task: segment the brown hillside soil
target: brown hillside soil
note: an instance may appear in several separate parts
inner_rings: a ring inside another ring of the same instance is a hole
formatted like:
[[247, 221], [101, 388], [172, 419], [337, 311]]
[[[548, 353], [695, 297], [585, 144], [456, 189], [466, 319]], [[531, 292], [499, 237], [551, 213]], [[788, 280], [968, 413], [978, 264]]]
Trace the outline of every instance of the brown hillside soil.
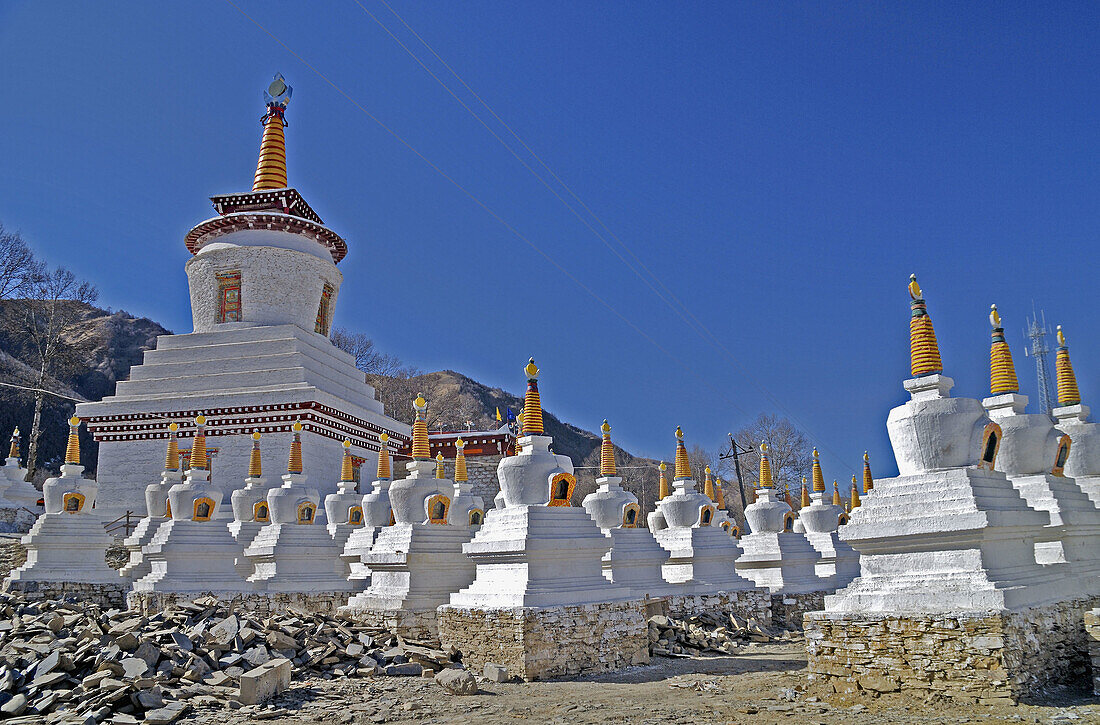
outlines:
[[963, 706], [904, 697], [826, 701], [804, 692], [806, 656], [801, 642], [750, 645], [743, 654], [730, 657], [678, 659], [656, 658], [652, 665], [582, 680], [504, 684], [481, 682], [481, 695], [462, 697], [449, 696], [429, 678], [384, 678], [296, 682], [265, 711], [251, 712], [196, 707], [190, 714], [190, 722], [238, 725], [261, 718], [273, 723], [325, 722], [338, 723], [466, 723], [477, 725], [524, 722], [575, 725], [581, 723], [799, 723], [874, 724], [886, 722], [908, 723], [1011, 722], [1100, 723], [1100, 700], [1081, 692], [1054, 689], [1040, 703], [1015, 706]]

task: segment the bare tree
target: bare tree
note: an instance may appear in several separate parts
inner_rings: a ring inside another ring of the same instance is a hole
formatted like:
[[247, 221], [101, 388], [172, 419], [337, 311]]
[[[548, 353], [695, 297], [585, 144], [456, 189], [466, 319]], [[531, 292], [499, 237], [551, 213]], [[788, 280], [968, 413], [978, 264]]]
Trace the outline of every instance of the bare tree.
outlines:
[[23, 360], [36, 371], [33, 396], [34, 402], [32, 424], [28, 439], [28, 476], [33, 477], [37, 464], [37, 455], [45, 390], [49, 381], [71, 373], [85, 364], [91, 341], [75, 335], [77, 325], [83, 318], [84, 304], [92, 304], [99, 297], [96, 288], [90, 283], [79, 281], [73, 273], [62, 266], [45, 271], [34, 280], [26, 300], [23, 331]]
[[[805, 435], [786, 418], [780, 418], [772, 414], [761, 414], [758, 418], [743, 427], [733, 434], [735, 440], [742, 449], [749, 449], [750, 453], [740, 456], [741, 470], [746, 487], [755, 487], [759, 484], [760, 442], [767, 441], [769, 461], [776, 492], [781, 496], [789, 492], [794, 496], [799, 493], [802, 477], [810, 475], [813, 447]], [[724, 476], [733, 478], [732, 462], [728, 462], [722, 469]]]
[[354, 332], [342, 327], [337, 327], [333, 331], [330, 339], [335, 346], [352, 355], [355, 359], [356, 367], [368, 375], [392, 377], [410, 377], [415, 375], [419, 372], [414, 368], [406, 366], [397, 357], [378, 350], [373, 340], [362, 332]]
[[0, 223], [0, 299], [18, 298], [24, 296], [31, 291], [36, 280], [40, 279], [44, 271], [42, 263], [37, 261], [33, 253], [19, 233], [6, 231], [2, 223]]

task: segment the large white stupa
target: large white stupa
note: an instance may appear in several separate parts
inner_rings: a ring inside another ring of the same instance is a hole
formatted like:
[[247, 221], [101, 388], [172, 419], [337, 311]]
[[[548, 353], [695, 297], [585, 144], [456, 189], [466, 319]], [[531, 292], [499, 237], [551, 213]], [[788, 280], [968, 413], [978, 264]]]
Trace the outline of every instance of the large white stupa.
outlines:
[[164, 418], [180, 422], [182, 438], [194, 436], [190, 420], [202, 413], [208, 420], [212, 481], [227, 496], [248, 468], [253, 431], [276, 435], [275, 445], [290, 446], [290, 425], [301, 419], [304, 439], [318, 464], [313, 474], [325, 494], [333, 491], [340, 472], [341, 442], [348, 437], [357, 458], [374, 464], [383, 431], [399, 441], [408, 439], [408, 427], [386, 416], [351, 356], [335, 347], [329, 340], [334, 309], [343, 277], [337, 266], [347, 253], [346, 241], [330, 229], [287, 181], [284, 113], [292, 91], [278, 75], [269, 88], [260, 155], [252, 191], [211, 196], [217, 215], [195, 226], [184, 239], [192, 258], [186, 264], [194, 331], [188, 334], [160, 336], [155, 349], [145, 352], [144, 363], [131, 369], [129, 380], [118, 382], [115, 394], [99, 402], [81, 404], [76, 408], [99, 444], [98, 480], [104, 495], [95, 513], [106, 519], [126, 510], [142, 510], [145, 485], [157, 476], [157, 440], [165, 438]]

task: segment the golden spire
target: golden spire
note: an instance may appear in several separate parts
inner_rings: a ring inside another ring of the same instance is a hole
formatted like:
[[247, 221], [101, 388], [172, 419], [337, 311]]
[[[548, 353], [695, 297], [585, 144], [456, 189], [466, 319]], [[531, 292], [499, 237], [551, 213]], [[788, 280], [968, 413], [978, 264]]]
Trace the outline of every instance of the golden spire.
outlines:
[[175, 472], [179, 470], [179, 455], [177, 433], [179, 426], [174, 422], [169, 425], [169, 435], [165, 463], [165, 471]]
[[822, 472], [819, 460], [819, 453], [815, 446], [813, 450], [812, 475], [812, 484], [814, 492], [825, 492], [825, 487]]
[[17, 426], [13, 431], [10, 442], [9, 458], [14, 458], [18, 459], [20, 457], [19, 444], [19, 439], [20, 433]]
[[1019, 391], [1019, 385], [1009, 346], [1005, 338], [1000, 316], [995, 303], [991, 308], [989, 317], [992, 328], [992, 340], [990, 356], [991, 375], [990, 380], [990, 391], [992, 395], [998, 395], [1006, 393], [1015, 393]]
[[864, 463], [863, 472], [863, 484], [865, 492], [869, 492], [874, 488], [874, 484], [869, 463], [869, 454], [865, 451], [863, 458]]
[[769, 447], [765, 441], [760, 444], [760, 461], [759, 484], [760, 488], [772, 488], [773, 484], [770, 463], [767, 453]]
[[723, 486], [723, 480], [719, 477], [715, 480], [716, 502], [717, 509], [724, 510], [725, 508], [725, 504]]
[[465, 442], [461, 437], [456, 440], [456, 452], [454, 480], [457, 482], [464, 482], [468, 481], [467, 465], [464, 453]]
[[441, 451], [436, 455], [436, 460], [435, 479], [445, 479], [445, 460]]
[[78, 430], [81, 419], [74, 415], [68, 421], [70, 429], [67, 442], [65, 464], [79, 465], [80, 461], [80, 451], [78, 435]]
[[799, 508], [804, 508], [811, 505], [809, 490], [806, 484], [806, 478], [802, 477], [801, 494], [801, 498]]
[[193, 442], [189, 462], [189, 468], [196, 470], [206, 470], [209, 466], [205, 437], [205, 428], [206, 420], [205, 416], [200, 415], [195, 418], [195, 422], [197, 430]]
[[1072, 365], [1069, 356], [1068, 349], [1062, 329], [1060, 324], [1056, 333], [1058, 345], [1056, 356], [1057, 390], [1058, 405], [1063, 406], [1079, 405], [1081, 399]]
[[614, 454], [614, 447], [611, 441], [610, 433], [611, 427], [605, 418], [601, 426], [602, 436], [600, 462], [600, 477], [611, 477], [616, 476], [616, 468]]
[[284, 126], [286, 125], [284, 117], [286, 106], [290, 98], [292, 89], [286, 85], [281, 74], [277, 74], [264, 96], [267, 101], [267, 111], [261, 120], [263, 124], [263, 133], [260, 152], [252, 191], [288, 188]]
[[430, 450], [427, 427], [424, 413], [427, 407], [427, 402], [419, 392], [417, 398], [412, 402], [416, 415], [413, 426], [412, 449], [412, 456], [414, 460], [430, 460]]
[[716, 501], [716, 494], [710, 466], [708, 465], [705, 470], [704, 492], [712, 501]]
[[670, 495], [669, 487], [666, 472], [667, 467], [666, 463], [662, 461], [659, 465], [659, 481], [658, 500], [661, 500]]
[[390, 457], [388, 447], [389, 436], [386, 432], [382, 432], [379, 437], [380, 445], [376, 477], [380, 480], [389, 480], [391, 477]]
[[834, 489], [832, 501], [832, 505], [842, 505], [842, 500], [839, 493], [837, 481], [834, 479], [833, 486], [834, 484]]
[[354, 482], [354, 470], [353, 459], [350, 453], [351, 441], [346, 437], [342, 444], [344, 450], [343, 452], [340, 482]]
[[543, 413], [537, 383], [538, 376], [540, 371], [531, 357], [529, 362], [524, 369], [527, 379], [527, 387], [524, 402], [522, 425], [522, 431], [524, 435], [544, 435], [543, 420]]
[[293, 434], [293, 438], [288, 459], [287, 470], [288, 474], [301, 474], [303, 470], [301, 439], [301, 432], [303, 427], [300, 421], [295, 421], [292, 427]]
[[251, 435], [253, 443], [250, 455], [248, 473], [248, 478], [258, 478], [262, 476], [262, 464], [260, 446], [261, 433], [255, 430]]
[[852, 474], [852, 485], [850, 503], [852, 509], [859, 507], [861, 505], [860, 498], [859, 487], [856, 475]]
[[909, 292], [912, 297], [910, 331], [911, 373], [915, 377], [941, 373], [943, 368], [937, 342], [931, 320], [927, 313], [925, 301], [915, 275], [910, 275]]
[[675, 433], [677, 440], [677, 444], [675, 456], [674, 476], [674, 480], [687, 479], [692, 477], [692, 472], [686, 449], [683, 442], [683, 434], [682, 429], [678, 426]]
[[796, 509], [789, 489], [784, 492], [784, 499], [788, 506], [792, 511]]

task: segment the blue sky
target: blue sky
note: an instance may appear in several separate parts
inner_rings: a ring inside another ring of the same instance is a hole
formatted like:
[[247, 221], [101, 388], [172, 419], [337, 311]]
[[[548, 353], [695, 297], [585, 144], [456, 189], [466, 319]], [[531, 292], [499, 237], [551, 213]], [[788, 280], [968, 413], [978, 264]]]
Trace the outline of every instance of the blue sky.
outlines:
[[331, 227], [349, 240], [336, 322], [369, 333], [385, 349], [424, 369], [450, 368], [520, 393], [523, 363], [533, 354], [543, 369], [543, 403], [565, 419], [594, 430], [605, 416], [613, 422], [616, 441], [636, 453], [671, 458], [677, 423], [691, 442], [718, 448], [726, 433], [760, 412], [792, 413], [821, 448], [827, 476], [845, 480], [869, 448], [878, 475], [895, 471], [884, 424], [888, 409], [905, 399], [909, 273], [920, 277], [956, 394], [980, 397], [988, 391], [989, 303], [1000, 305], [1025, 392], [1035, 393], [1034, 370], [1023, 354], [1022, 328], [1033, 303], [1067, 331], [1085, 403], [1096, 400], [1100, 345], [1093, 311], [1100, 222], [1100, 116], [1096, 114], [1098, 7], [1090, 3], [904, 4], [900, 3], [392, 2], [392, 6], [539, 155], [727, 349], [696, 333], [476, 121], [363, 10], [372, 12], [472, 106], [488, 116], [379, 0], [302, 3], [239, 0], [240, 7], [630, 321], [622, 321], [225, 1], [189, 3], [0, 3], [0, 67], [5, 68], [0, 123], [0, 222], [23, 233], [50, 262], [65, 264], [100, 286], [102, 304], [155, 319], [178, 333], [190, 331], [182, 236], [210, 213], [209, 194], [249, 189], [258, 148], [263, 89], [276, 70], [296, 89], [288, 113], [289, 178]]

